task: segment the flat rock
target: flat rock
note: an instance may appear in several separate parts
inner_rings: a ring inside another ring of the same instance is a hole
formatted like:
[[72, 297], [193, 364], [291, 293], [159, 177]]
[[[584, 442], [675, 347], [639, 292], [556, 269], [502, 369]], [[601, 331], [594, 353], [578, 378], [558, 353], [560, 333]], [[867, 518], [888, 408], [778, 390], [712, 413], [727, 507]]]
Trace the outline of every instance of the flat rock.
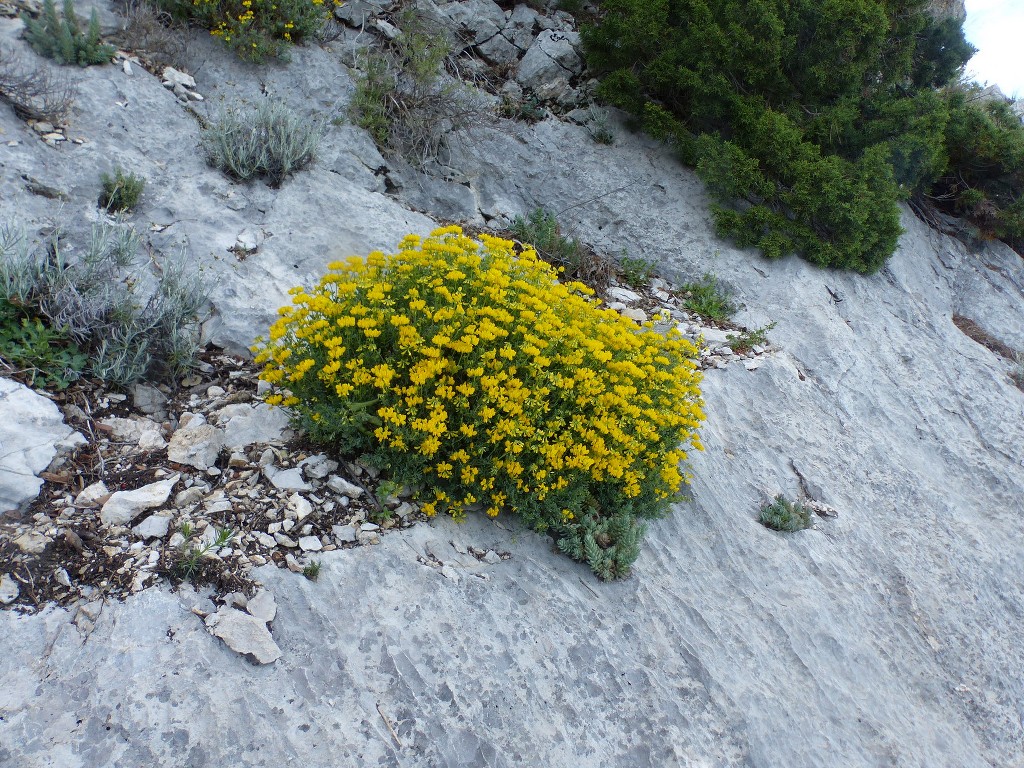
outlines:
[[20, 587], [16, 580], [8, 573], [4, 573], [0, 578], [0, 604], [6, 605], [10, 604], [16, 600], [20, 593]]
[[272, 466], [265, 466], [264, 473], [274, 487], [280, 490], [289, 490], [308, 491], [312, 489], [312, 486], [304, 480], [301, 468], [297, 467], [286, 469], [282, 469]]
[[337, 475], [328, 477], [327, 486], [337, 494], [349, 497], [351, 499], [358, 499], [363, 493], [363, 489], [359, 486]]
[[248, 613], [258, 620], [264, 623], [269, 623], [273, 621], [276, 616], [277, 610], [276, 602], [272, 593], [266, 589], [262, 589], [253, 597], [248, 600], [246, 604], [246, 609]]
[[231, 650], [250, 657], [260, 664], [269, 664], [281, 657], [282, 653], [267, 627], [266, 622], [250, 614], [226, 606], [206, 617], [205, 624], [212, 634], [224, 641]]
[[176, 475], [165, 480], [156, 482], [131, 491], [120, 491], [113, 493], [101, 509], [100, 518], [102, 523], [107, 526], [124, 525], [128, 523], [144, 511], [160, 506], [166, 502], [173, 488], [177, 483], [180, 476]]
[[188, 465], [204, 471], [214, 465], [224, 444], [224, 433], [218, 428], [206, 423], [202, 416], [195, 416], [187, 425], [176, 430], [172, 436], [167, 449], [169, 461]]
[[62, 414], [53, 402], [19, 383], [5, 378], [0, 378], [0, 469], [0, 513], [21, 509], [37, 496], [43, 481], [36, 475], [47, 468], [62, 445], [76, 437], [83, 439], [77, 432], [66, 425]]
[[161, 514], [157, 513], [148, 517], [139, 524], [133, 528], [133, 532], [142, 539], [161, 538], [167, 535], [172, 519], [172, 514]]
[[263, 403], [254, 406], [249, 404], [234, 404], [226, 406], [216, 412], [217, 423], [223, 429], [223, 445], [231, 450], [241, 449], [253, 444], [279, 442], [290, 435], [290, 418], [286, 410]]

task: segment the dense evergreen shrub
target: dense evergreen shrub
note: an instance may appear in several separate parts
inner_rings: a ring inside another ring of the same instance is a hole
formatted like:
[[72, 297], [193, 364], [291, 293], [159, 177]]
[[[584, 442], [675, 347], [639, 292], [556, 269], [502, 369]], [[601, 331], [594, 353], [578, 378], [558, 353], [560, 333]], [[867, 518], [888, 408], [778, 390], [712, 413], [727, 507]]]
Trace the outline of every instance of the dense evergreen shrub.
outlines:
[[948, 167], [934, 186], [930, 196], [943, 210], [967, 218], [978, 227], [982, 236], [1001, 239], [1024, 255], [1024, 124], [1005, 102], [981, 98], [977, 88], [955, 89], [949, 97], [949, 118], [946, 129], [946, 150], [948, 154]]
[[330, 271], [313, 290], [293, 289], [294, 300], [256, 349], [264, 378], [278, 389], [266, 401], [291, 406], [310, 437], [348, 455], [362, 455], [398, 482], [416, 488], [426, 514], [445, 511], [457, 518], [477, 507], [493, 517], [503, 511], [517, 512], [532, 528], [554, 534], [563, 552], [588, 563], [601, 578], [625, 577], [637, 555], [644, 519], [662, 515], [685, 480], [679, 466], [689, 446], [700, 448], [696, 430], [703, 418], [695, 347], [673, 330], [666, 337], [647, 324], [641, 327], [589, 299], [592, 290], [578, 283], [558, 282], [557, 273], [530, 248], [517, 255], [515, 243], [482, 234], [477, 242], [448, 226], [426, 238], [407, 236], [396, 255], [375, 254], [330, 265]]
[[971, 53], [959, 25], [934, 21], [923, 11], [927, 0], [797, 0], [785, 3], [744, 0], [602, 0], [600, 21], [583, 32], [589, 65], [604, 75], [600, 93], [605, 99], [635, 113], [643, 129], [675, 143], [684, 161], [695, 167], [716, 200], [715, 219], [721, 232], [774, 258], [793, 251], [818, 264], [872, 272], [893, 252], [900, 232], [897, 202], [941, 174], [946, 164], [943, 146], [947, 112], [943, 99], [930, 89], [952, 77]]
[[63, 64], [85, 66], [109, 63], [116, 50], [113, 46], [102, 43], [100, 39], [100, 27], [95, 8], [92, 12], [86, 33], [82, 31], [71, 0], [65, 0], [62, 15], [58, 15], [53, 0], [44, 0], [41, 16], [37, 20], [24, 13], [22, 17], [26, 27], [25, 36], [32, 48], [41, 55], [55, 60]]

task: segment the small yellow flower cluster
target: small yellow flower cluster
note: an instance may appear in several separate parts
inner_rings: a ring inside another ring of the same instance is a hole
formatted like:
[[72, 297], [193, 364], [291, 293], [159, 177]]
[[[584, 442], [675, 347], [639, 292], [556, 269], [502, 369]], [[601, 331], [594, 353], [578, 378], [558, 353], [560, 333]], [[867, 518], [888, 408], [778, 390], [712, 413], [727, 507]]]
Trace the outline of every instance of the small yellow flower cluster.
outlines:
[[259, 61], [269, 56], [280, 56], [288, 45], [301, 42], [316, 32], [333, 10], [333, 6], [321, 0], [191, 0], [190, 12], [195, 21], [209, 29], [212, 35], [219, 38], [232, 47], [243, 58]]
[[430, 514], [443, 510], [458, 517], [475, 504], [492, 516], [504, 510], [518, 512], [538, 530], [568, 525], [597, 503], [622, 503], [643, 516], [655, 516], [686, 480], [679, 467], [689, 446], [700, 449], [697, 429], [703, 418], [695, 347], [674, 330], [663, 335], [649, 323], [640, 326], [599, 305], [586, 285], [559, 282], [556, 273], [531, 250], [516, 254], [512, 242], [485, 235], [474, 241], [456, 227], [445, 227], [425, 238], [406, 236], [396, 254], [375, 253], [330, 264], [328, 273], [313, 290], [292, 289], [293, 301], [254, 349], [264, 379], [277, 389], [270, 401], [291, 404], [314, 439], [329, 440], [349, 452], [369, 452], [401, 482], [418, 481], [423, 508]]

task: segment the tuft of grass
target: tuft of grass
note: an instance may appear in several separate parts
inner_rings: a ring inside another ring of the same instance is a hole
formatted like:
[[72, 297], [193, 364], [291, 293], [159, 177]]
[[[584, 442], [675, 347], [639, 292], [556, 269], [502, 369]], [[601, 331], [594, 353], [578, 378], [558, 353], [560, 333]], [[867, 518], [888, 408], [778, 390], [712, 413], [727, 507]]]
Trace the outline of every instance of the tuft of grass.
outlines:
[[564, 236], [555, 215], [540, 207], [523, 217], [517, 217], [513, 223], [511, 230], [515, 238], [534, 247], [543, 260], [561, 270], [566, 279], [580, 281], [597, 290], [602, 291], [607, 288], [616, 271], [614, 262], [610, 259], [584, 247], [578, 240]]
[[119, 166], [112, 177], [106, 173], [101, 174], [101, 191], [98, 202], [99, 206], [110, 212], [126, 212], [134, 210], [140, 200], [145, 184], [145, 178], [131, 173], [126, 176]]
[[812, 527], [812, 513], [810, 509], [798, 502], [790, 502], [781, 494], [775, 497], [773, 501], [765, 503], [761, 509], [759, 518], [761, 523], [771, 529], [783, 532], [795, 532]]
[[213, 540], [200, 545], [191, 544], [191, 539], [193, 531], [191, 525], [185, 523], [178, 529], [186, 539], [176, 559], [174, 571], [184, 581], [192, 580], [200, 571], [203, 559], [211, 550], [225, 546], [236, 533], [231, 529], [215, 529], [216, 535]]
[[727, 344], [736, 354], [744, 354], [756, 346], [765, 346], [768, 342], [767, 333], [773, 329], [777, 324], [775, 321], [767, 325], [757, 329], [744, 331], [739, 334], [727, 334]]
[[655, 263], [641, 257], [634, 258], [624, 254], [620, 259], [619, 264], [621, 271], [622, 278], [631, 286], [635, 288], [641, 288], [646, 286], [654, 274], [655, 268]]
[[25, 35], [28, 44], [39, 54], [67, 65], [87, 66], [109, 63], [115, 52], [115, 47], [101, 42], [99, 20], [94, 8], [86, 32], [83, 33], [74, 11], [73, 0], [64, 0], [62, 15], [57, 13], [53, 0], [44, 0], [41, 16], [37, 20], [26, 14], [21, 15], [26, 28]]
[[699, 281], [684, 284], [681, 289], [684, 296], [684, 305], [688, 310], [708, 319], [721, 321], [728, 320], [735, 311], [736, 307], [727, 291], [712, 273], [706, 273]]
[[313, 560], [303, 568], [302, 573], [309, 581], [317, 581], [322, 568], [322, 564], [321, 561]]
[[282, 103], [264, 99], [253, 110], [245, 111], [238, 107], [224, 109], [201, 133], [201, 146], [210, 164], [233, 179], [244, 181], [256, 178], [265, 178], [271, 186], [278, 187], [288, 176], [312, 163], [326, 127], [325, 120], [302, 118]]

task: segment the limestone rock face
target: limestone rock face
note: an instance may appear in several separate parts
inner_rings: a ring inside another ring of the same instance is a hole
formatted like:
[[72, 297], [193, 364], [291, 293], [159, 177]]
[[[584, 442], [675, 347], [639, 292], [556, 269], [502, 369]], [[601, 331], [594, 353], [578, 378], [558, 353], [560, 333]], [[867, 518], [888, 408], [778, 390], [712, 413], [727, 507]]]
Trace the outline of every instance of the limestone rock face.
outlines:
[[[140, 218], [156, 254], [182, 247], [211, 280], [214, 311], [207, 337], [241, 351], [269, 326], [293, 285], [314, 283], [332, 260], [396, 246], [403, 234], [429, 232], [446, 184], [484, 221], [499, 225], [542, 204], [600, 252], [644, 257], [676, 283], [711, 272], [732, 288], [748, 328], [778, 323], [768, 336], [781, 350], [750, 371], [740, 364], [705, 372], [705, 451], [689, 456], [693, 499], [651, 525], [632, 579], [603, 585], [512, 519], [435, 520], [394, 534], [339, 525], [333, 538], [344, 545], [373, 536], [377, 546], [315, 553], [322, 566], [317, 583], [272, 567], [255, 574], [276, 597], [273, 637], [265, 628], [270, 611], [224, 609], [213, 629], [239, 629], [235, 652], [190, 611], [202, 598], [188, 590], [149, 589], [76, 625], [64, 609], [26, 616], [0, 610], [0, 764], [73, 766], [181, 764], [322, 764], [325, 753], [338, 765], [753, 766], [796, 768], [926, 765], [980, 768], [1020, 764], [1024, 675], [1020, 641], [1024, 611], [1024, 395], [1010, 382], [1007, 363], [960, 332], [951, 317], [968, 315], [1013, 348], [1024, 349], [1024, 260], [997, 243], [975, 251], [929, 230], [906, 211], [900, 249], [881, 271], [868, 277], [818, 269], [794, 257], [770, 262], [716, 238], [703, 186], [664, 146], [625, 131], [615, 113], [616, 145], [598, 146], [581, 126], [552, 121], [481, 126], [453, 150], [445, 176], [421, 187], [411, 212], [412, 183], [385, 195], [390, 171], [355, 126], [331, 126], [316, 164], [274, 191], [259, 183], [237, 186], [206, 166], [196, 151], [197, 123], [154, 76], [110, 66], [75, 71], [80, 93], [74, 128], [87, 142], [58, 149], [44, 143], [6, 107], [0, 107], [0, 215], [37, 231], [59, 215], [74, 223], [95, 216], [95, 182], [113, 157], [149, 179]], [[331, 45], [296, 48], [291, 65], [261, 68], [259, 79], [203, 37], [194, 43], [207, 105], [220, 97], [259, 99], [265, 89], [308, 116], [334, 108], [354, 87]], [[775, 492], [810, 494], [841, 513], [797, 534], [777, 534], [756, 523], [759, 504]], [[21, 174], [76, 194], [64, 206], [30, 191]], [[310, 491], [300, 469], [280, 471], [281, 500]], [[19, 22], [0, 18], [0, 45], [22, 45]], [[244, 259], [230, 250], [243, 232], [266, 232]], [[512, 556], [494, 564], [466, 554], [469, 548]], [[0, 569], [0, 599], [10, 600], [17, 584]], [[294, 545], [290, 566], [305, 557], [294, 538], [278, 533]], [[241, 654], [274, 659], [257, 670]], [[351, 491], [335, 481], [323, 496]]]

